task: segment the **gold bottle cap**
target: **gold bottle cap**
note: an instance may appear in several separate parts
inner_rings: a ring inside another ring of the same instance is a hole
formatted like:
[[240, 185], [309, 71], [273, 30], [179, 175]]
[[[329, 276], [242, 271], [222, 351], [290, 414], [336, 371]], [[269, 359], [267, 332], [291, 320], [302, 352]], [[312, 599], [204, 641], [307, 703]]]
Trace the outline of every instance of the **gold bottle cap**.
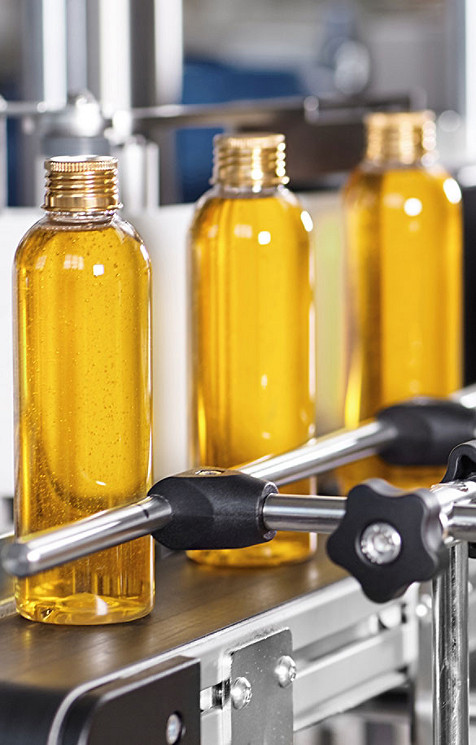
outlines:
[[435, 116], [432, 111], [417, 111], [411, 112], [384, 113], [384, 112], [373, 113], [364, 118], [367, 130], [367, 146], [366, 155], [367, 159], [377, 163], [395, 163], [409, 165], [421, 161], [426, 155], [428, 159], [436, 156], [436, 133]]
[[256, 190], [288, 183], [285, 166], [285, 138], [283, 134], [267, 133], [245, 133], [232, 135], [217, 135], [214, 139], [214, 165], [211, 183], [217, 183], [234, 188], [250, 188]]
[[45, 161], [46, 177], [46, 190], [43, 208], [48, 211], [61, 212], [101, 212], [120, 208], [118, 184], [117, 159], [109, 156], [94, 156], [64, 156], [51, 158]]

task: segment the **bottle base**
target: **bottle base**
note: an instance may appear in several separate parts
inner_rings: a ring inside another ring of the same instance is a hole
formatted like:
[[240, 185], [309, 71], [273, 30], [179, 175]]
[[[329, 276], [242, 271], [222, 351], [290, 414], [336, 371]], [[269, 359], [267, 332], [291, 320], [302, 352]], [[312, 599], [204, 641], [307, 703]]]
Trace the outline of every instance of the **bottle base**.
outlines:
[[153, 600], [145, 604], [144, 598], [115, 598], [87, 593], [80, 593], [62, 598], [53, 598], [43, 597], [39, 600], [17, 601], [17, 611], [23, 617], [32, 621], [60, 625], [101, 625], [125, 622], [136, 620], [149, 614], [153, 606]]
[[288, 533], [277, 533], [277, 537], [268, 543], [240, 549], [202, 550], [187, 551], [187, 556], [195, 562], [211, 566], [244, 568], [249, 567], [272, 567], [303, 562], [307, 560], [315, 553], [317, 545], [317, 538], [316, 534]]

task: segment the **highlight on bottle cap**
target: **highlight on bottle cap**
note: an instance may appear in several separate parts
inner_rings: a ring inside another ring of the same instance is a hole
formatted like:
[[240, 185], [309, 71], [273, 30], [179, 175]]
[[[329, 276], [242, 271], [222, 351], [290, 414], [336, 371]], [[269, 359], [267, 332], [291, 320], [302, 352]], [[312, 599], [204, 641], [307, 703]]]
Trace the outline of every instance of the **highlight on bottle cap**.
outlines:
[[288, 183], [289, 179], [286, 175], [285, 160], [285, 138], [283, 134], [263, 132], [256, 133], [241, 133], [229, 135], [224, 134], [216, 135], [214, 139], [214, 165], [211, 183], [217, 183], [234, 188], [249, 187], [255, 190]]
[[110, 156], [83, 155], [79, 156], [63, 156], [50, 158], [45, 161], [46, 177], [46, 185], [45, 200], [43, 206], [44, 210], [59, 212], [99, 212], [117, 209], [121, 206], [119, 201], [117, 159]]
[[436, 154], [436, 134], [435, 113], [429, 110], [421, 111], [389, 112], [376, 112], [365, 116], [365, 123], [367, 130], [367, 158], [374, 161], [385, 162], [395, 162], [405, 164], [410, 164], [429, 157], [434, 158]]

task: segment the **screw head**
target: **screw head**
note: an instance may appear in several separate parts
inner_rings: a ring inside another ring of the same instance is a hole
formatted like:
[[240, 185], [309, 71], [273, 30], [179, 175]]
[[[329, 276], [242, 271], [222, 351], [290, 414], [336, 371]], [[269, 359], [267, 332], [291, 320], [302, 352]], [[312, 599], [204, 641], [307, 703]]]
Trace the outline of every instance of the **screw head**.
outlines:
[[183, 732], [183, 723], [181, 718], [178, 713], [174, 712], [169, 717], [166, 724], [166, 741], [167, 745], [176, 745], [180, 740], [182, 736]]
[[370, 525], [363, 531], [360, 541], [360, 547], [363, 554], [371, 563], [380, 565], [392, 563], [401, 554], [402, 540], [400, 535], [396, 529], [390, 524], [382, 522], [378, 522]]
[[252, 690], [250, 682], [244, 677], [238, 677], [231, 686], [230, 695], [233, 707], [239, 710], [244, 708], [250, 703], [252, 696]]
[[216, 469], [207, 468], [203, 469], [200, 469], [195, 472], [195, 475], [200, 476], [218, 476], [223, 474], [224, 473], [224, 469]]
[[285, 655], [280, 657], [275, 668], [275, 674], [281, 687], [285, 688], [292, 684], [296, 678], [296, 664], [292, 657]]

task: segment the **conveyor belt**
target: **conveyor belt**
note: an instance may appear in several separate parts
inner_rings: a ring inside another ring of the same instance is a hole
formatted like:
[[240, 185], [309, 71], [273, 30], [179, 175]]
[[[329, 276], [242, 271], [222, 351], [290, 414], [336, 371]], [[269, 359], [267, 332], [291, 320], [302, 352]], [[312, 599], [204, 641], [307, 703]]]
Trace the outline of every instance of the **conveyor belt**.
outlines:
[[[187, 657], [200, 662], [201, 718], [201, 744], [220, 745], [230, 715], [228, 656], [241, 648], [289, 628], [298, 674], [293, 687], [295, 731], [342, 709], [348, 708], [407, 681], [408, 669], [416, 658], [417, 640], [415, 592], [381, 607], [365, 598], [356, 582], [326, 559], [322, 538], [318, 555], [306, 564], [258, 570], [212, 568], [195, 564], [177, 552], [157, 563], [157, 603], [150, 616], [135, 622], [101, 627], [65, 627], [29, 622], [13, 614], [0, 620], [0, 743], [28, 743], [32, 745], [64, 745], [58, 734], [75, 701], [101, 686]], [[226, 692], [222, 701], [217, 700], [216, 691]], [[25, 727], [24, 739], [17, 735]], [[261, 653], [256, 651], [258, 666]]]
[[172, 555], [158, 563], [156, 606], [148, 617], [132, 623], [94, 627], [61, 627], [29, 622], [16, 615], [0, 620], [0, 681], [48, 686], [73, 687], [96, 676], [103, 676], [143, 659], [156, 656], [204, 637], [327, 586], [345, 574], [331, 563], [321, 552], [315, 559], [304, 564], [285, 567], [256, 570], [217, 569], [198, 565], [186, 559], [183, 554]]

